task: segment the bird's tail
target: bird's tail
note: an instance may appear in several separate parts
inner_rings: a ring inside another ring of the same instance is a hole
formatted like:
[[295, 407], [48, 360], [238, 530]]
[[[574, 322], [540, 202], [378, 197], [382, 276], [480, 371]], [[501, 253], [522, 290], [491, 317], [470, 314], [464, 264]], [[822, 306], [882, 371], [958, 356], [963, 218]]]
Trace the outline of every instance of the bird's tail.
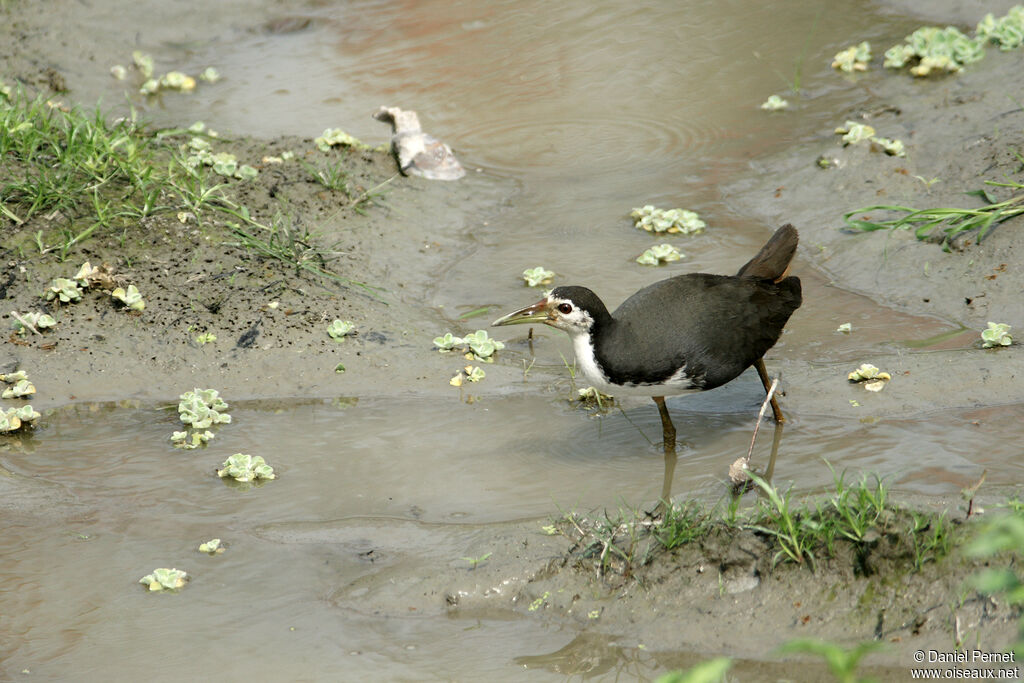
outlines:
[[787, 223], [779, 228], [754, 257], [739, 269], [737, 276], [743, 276], [770, 279], [777, 282], [782, 280], [787, 276], [790, 264], [796, 250], [798, 242], [798, 232], [792, 225]]

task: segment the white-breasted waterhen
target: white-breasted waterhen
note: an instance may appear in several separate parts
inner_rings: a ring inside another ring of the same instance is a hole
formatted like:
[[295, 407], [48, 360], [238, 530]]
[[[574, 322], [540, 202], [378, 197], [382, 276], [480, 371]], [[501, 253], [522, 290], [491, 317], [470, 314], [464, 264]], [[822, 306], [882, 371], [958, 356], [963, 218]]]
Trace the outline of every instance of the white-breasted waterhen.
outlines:
[[[569, 333], [582, 374], [599, 390], [614, 396], [651, 396], [660, 409], [665, 448], [675, 447], [675, 431], [663, 397], [713, 389], [734, 379], [752, 365], [756, 367], [767, 392], [770, 383], [762, 357], [777, 342], [789, 317], [802, 304], [800, 279], [787, 274], [798, 243], [798, 232], [791, 224], [780, 227], [757, 254], [732, 276], [700, 273], [683, 274], [654, 283], [631, 295], [612, 314], [592, 290], [578, 286], [556, 286], [544, 299], [493, 321], [492, 326], [542, 323]], [[775, 419], [781, 423], [784, 419], [774, 396], [771, 401]]]

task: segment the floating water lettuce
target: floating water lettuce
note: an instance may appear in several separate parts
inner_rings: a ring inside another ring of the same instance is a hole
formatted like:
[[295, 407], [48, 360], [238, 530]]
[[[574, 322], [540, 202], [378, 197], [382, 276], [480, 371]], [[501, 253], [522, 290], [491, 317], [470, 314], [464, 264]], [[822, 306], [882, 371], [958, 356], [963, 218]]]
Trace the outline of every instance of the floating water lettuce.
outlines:
[[484, 370], [478, 367], [467, 365], [456, 375], [449, 382], [452, 386], [461, 387], [464, 381], [477, 382], [481, 380], [486, 376]]
[[835, 128], [835, 134], [843, 134], [842, 141], [845, 145], [855, 144], [863, 141], [870, 140], [875, 134], [875, 130], [872, 126], [848, 120], [844, 125]]
[[188, 574], [184, 571], [173, 568], [157, 568], [150, 574], [140, 579], [139, 583], [148, 586], [149, 591], [161, 591], [166, 590], [175, 591], [183, 587], [189, 579]]
[[503, 342], [490, 338], [486, 330], [478, 330], [475, 332], [467, 335], [463, 338], [463, 342], [468, 345], [472, 355], [476, 360], [486, 362], [493, 362], [493, 354], [505, 347]]
[[11, 386], [4, 389], [0, 394], [0, 398], [27, 398], [36, 393], [36, 389], [32, 383], [27, 379], [20, 379], [12, 384]]
[[848, 380], [854, 382], [860, 382], [868, 380], [888, 380], [892, 378], [888, 372], [881, 372], [876, 366], [869, 364], [862, 364], [857, 370], [853, 371], [848, 374]]
[[524, 270], [522, 276], [528, 286], [533, 287], [544, 284], [550, 284], [555, 274], [554, 272], [546, 269], [542, 266], [536, 266], [536, 267]]
[[113, 77], [118, 80], [124, 80], [127, 76], [127, 69], [122, 65], [118, 64], [111, 67], [110, 72]]
[[154, 61], [151, 55], [138, 51], [133, 51], [132, 55], [133, 63], [145, 79], [151, 78], [154, 72]]
[[22, 427], [30, 424], [40, 417], [40, 413], [34, 410], [31, 405], [26, 405], [19, 408], [12, 408], [5, 410], [0, 409], [0, 433], [10, 433], [16, 431]]
[[836, 54], [831, 64], [832, 68], [840, 70], [847, 73], [852, 73], [856, 71], [866, 71], [872, 56], [871, 49], [869, 42], [865, 41], [857, 45], [845, 49]]
[[990, 348], [998, 346], [1008, 346], [1012, 344], [1012, 338], [1009, 332], [1011, 328], [1010, 324], [990, 322], [990, 321], [986, 330], [981, 331], [981, 336], [984, 348]]
[[668, 210], [658, 209], [651, 205], [646, 205], [640, 208], [633, 209], [630, 215], [634, 220], [635, 227], [651, 232], [661, 232], [691, 234], [702, 233], [706, 226], [705, 222], [701, 220], [696, 212], [678, 208]]
[[217, 339], [216, 335], [210, 332], [206, 332], [197, 336], [195, 340], [197, 344], [202, 345], [215, 342]]
[[785, 109], [789, 106], [789, 102], [781, 97], [773, 94], [767, 98], [767, 100], [760, 105], [760, 109], [768, 111], [776, 111]]
[[449, 332], [444, 335], [434, 338], [433, 343], [441, 353], [453, 351], [455, 347], [464, 345], [466, 343], [463, 338], [454, 336]]
[[215, 538], [203, 543], [198, 546], [198, 551], [212, 555], [223, 553], [225, 549], [219, 538]]
[[226, 152], [214, 153], [208, 140], [194, 136], [187, 145], [187, 149], [191, 150], [193, 153], [186, 157], [185, 163], [191, 168], [202, 166], [210, 167], [217, 174], [225, 177], [250, 180], [258, 176], [258, 170], [248, 164], [240, 164], [236, 156]]
[[877, 145], [883, 151], [890, 156], [902, 157], [906, 157], [904, 143], [897, 139], [891, 139], [878, 136], [874, 136], [869, 139], [873, 145]]
[[78, 285], [74, 280], [66, 278], [54, 278], [49, 287], [44, 293], [46, 300], [52, 300], [56, 298], [62, 303], [76, 302], [81, 300], [82, 296], [82, 292]]
[[975, 62], [984, 57], [984, 38], [970, 38], [953, 26], [942, 28], [932, 26], [920, 28], [905, 38], [904, 43], [895, 45], [885, 52], [884, 67], [897, 69], [909, 65], [911, 73], [915, 76], [926, 76], [933, 72], [944, 72], [955, 73], [960, 71], [963, 65]]
[[314, 142], [321, 151], [328, 152], [332, 146], [341, 146], [350, 147], [363, 150], [370, 149], [370, 146], [366, 144], [339, 128], [329, 128], [324, 131], [322, 135], [316, 138]]
[[0, 374], [0, 381], [8, 383], [13, 383], [28, 379], [27, 371], [20, 370], [12, 373]]
[[636, 260], [636, 262], [645, 265], [657, 265], [664, 263], [677, 261], [685, 257], [676, 247], [669, 244], [661, 244], [653, 246], [642, 253]]
[[164, 75], [159, 80], [160, 88], [186, 92], [194, 90], [196, 86], [196, 79], [179, 71], [171, 71]]
[[248, 454], [236, 453], [226, 459], [222, 466], [217, 472], [220, 477], [233, 479], [239, 482], [246, 483], [258, 480], [271, 480], [276, 478], [273, 468], [260, 456], [252, 456]]
[[115, 287], [116, 283], [113, 270], [110, 266], [105, 265], [101, 266], [92, 266], [90, 262], [86, 260], [72, 279], [82, 288], [99, 287], [105, 289], [111, 289]]
[[189, 425], [194, 429], [205, 429], [214, 424], [231, 423], [231, 416], [224, 412], [229, 405], [221, 399], [217, 391], [213, 389], [202, 390], [197, 388], [192, 391], [183, 393], [179, 398], [180, 400], [178, 408], [179, 416], [183, 424]]
[[444, 353], [458, 350], [467, 352], [465, 358], [485, 362], [493, 362], [492, 354], [506, 347], [503, 342], [490, 338], [486, 330], [478, 330], [462, 338], [454, 336], [450, 332], [442, 336], [434, 338], [433, 342], [438, 351]]
[[111, 293], [112, 298], [121, 302], [130, 310], [141, 311], [145, 309], [145, 303], [137, 287], [133, 284], [129, 284], [127, 289], [120, 287], [115, 288]]
[[335, 319], [327, 328], [327, 332], [330, 337], [336, 341], [341, 341], [345, 337], [352, 334], [355, 330], [355, 324], [351, 321], [343, 321], [339, 319]]
[[838, 326], [836, 332], [845, 333], [852, 333], [852, 325], [849, 321]]
[[185, 431], [176, 431], [172, 433], [171, 440], [175, 447], [185, 450], [191, 450], [203, 445], [215, 437], [214, 433], [207, 430], [203, 432], [195, 431], [191, 432]]
[[198, 77], [202, 81], [210, 83], [214, 83], [220, 80], [221, 76], [217, 69], [211, 66], [206, 68]]
[[876, 136], [876, 131], [872, 126], [848, 120], [844, 125], [835, 128], [835, 134], [843, 134], [842, 141], [845, 146], [868, 141], [877, 146], [889, 156], [905, 157], [905, 149], [902, 141]]
[[37, 331], [52, 327], [57, 324], [56, 320], [48, 314], [41, 312], [30, 312], [22, 314], [11, 310], [12, 326], [16, 334], [21, 335], [25, 335], [29, 329], [33, 329]]
[[981, 41], [995, 43], [1004, 51], [1016, 48], [1024, 44], [1024, 6], [1018, 5], [1010, 9], [1006, 15], [997, 19], [989, 12], [977, 25], [975, 33], [977, 38]]

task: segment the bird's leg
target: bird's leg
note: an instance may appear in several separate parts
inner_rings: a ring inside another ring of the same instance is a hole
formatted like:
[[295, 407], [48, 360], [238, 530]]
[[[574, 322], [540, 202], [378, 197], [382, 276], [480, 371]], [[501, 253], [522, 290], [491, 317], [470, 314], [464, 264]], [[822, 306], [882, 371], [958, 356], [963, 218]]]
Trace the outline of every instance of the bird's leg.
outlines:
[[659, 408], [663, 429], [663, 444], [666, 455], [675, 452], [676, 436], [676, 431], [671, 419], [663, 396], [654, 396], [653, 399]]
[[[768, 375], [763, 359], [759, 359], [755, 361], [754, 365], [767, 393], [770, 389], [772, 382]], [[781, 424], [785, 422], [785, 418], [778, 404], [775, 396], [772, 396], [770, 403], [773, 411], [773, 416], [776, 422]]]

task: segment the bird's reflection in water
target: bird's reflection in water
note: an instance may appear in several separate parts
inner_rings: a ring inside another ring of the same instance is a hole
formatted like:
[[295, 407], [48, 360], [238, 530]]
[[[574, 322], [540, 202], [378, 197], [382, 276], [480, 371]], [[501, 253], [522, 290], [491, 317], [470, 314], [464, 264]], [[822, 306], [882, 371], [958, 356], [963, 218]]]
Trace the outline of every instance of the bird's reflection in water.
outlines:
[[[665, 441], [664, 446], [664, 464], [662, 489], [657, 512], [663, 512], [666, 505], [670, 504], [672, 494], [671, 489], [678, 457], [674, 442]], [[770, 484], [772, 480], [784, 426], [784, 422], [774, 422], [774, 431], [770, 455], [767, 465], [762, 472], [757, 468], [752, 466], [751, 469], [758, 472], [765, 481]], [[744, 493], [752, 483], [748, 481], [748, 485], [736, 487], [737, 493]]]

